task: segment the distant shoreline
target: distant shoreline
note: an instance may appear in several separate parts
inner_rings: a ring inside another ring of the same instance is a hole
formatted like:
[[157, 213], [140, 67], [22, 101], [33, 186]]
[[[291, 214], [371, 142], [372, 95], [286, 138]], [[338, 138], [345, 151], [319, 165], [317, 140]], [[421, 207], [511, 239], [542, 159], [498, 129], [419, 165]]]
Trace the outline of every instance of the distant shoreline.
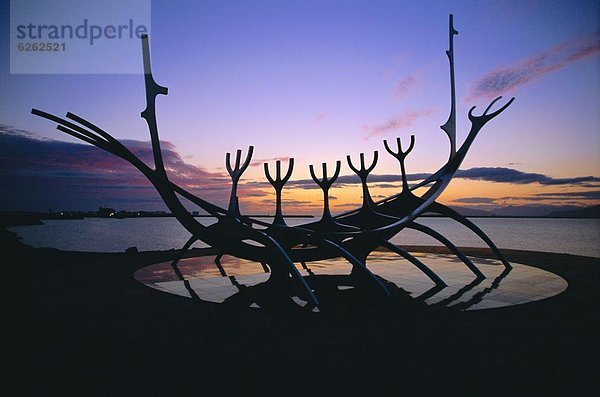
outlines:
[[[47, 213], [25, 212], [5, 212], [0, 214], [0, 226], [26, 226], [43, 225], [45, 220], [80, 220], [90, 218], [117, 219], [152, 218], [173, 218], [175, 217], [172, 213], [140, 212], [135, 212], [124, 214], [116, 214], [112, 216], [103, 216], [78, 212]], [[599, 217], [565, 216], [515, 216], [505, 215], [501, 216], [491, 215], [469, 215], [465, 218], [482, 219], [600, 219]], [[293, 215], [285, 215], [284, 218], [293, 219], [316, 219], [314, 215], [291, 214]], [[246, 218], [273, 218], [275, 215], [263, 214], [252, 214], [243, 216]], [[430, 218], [450, 218], [446, 216], [434, 214], [425, 214], [421, 217]], [[206, 214], [194, 214], [193, 217], [198, 218], [215, 218], [214, 216]]]
[[[596, 217], [588, 217], [566, 216], [549, 216], [551, 215], [545, 216], [518, 216], [504, 215], [500, 216], [494, 215], [467, 215], [464, 217], [469, 218], [481, 218], [504, 219], [600, 219], [600, 218]], [[446, 218], [450, 218], [446, 216], [433, 214], [429, 215], [426, 214], [421, 217]]]

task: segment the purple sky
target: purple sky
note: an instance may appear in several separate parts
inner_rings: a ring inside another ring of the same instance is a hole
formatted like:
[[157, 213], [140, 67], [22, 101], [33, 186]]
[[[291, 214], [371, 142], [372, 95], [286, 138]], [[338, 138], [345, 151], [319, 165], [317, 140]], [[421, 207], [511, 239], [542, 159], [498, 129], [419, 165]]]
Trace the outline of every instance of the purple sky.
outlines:
[[[303, 189], [310, 164], [330, 163], [364, 151], [370, 159], [374, 149], [381, 153], [374, 183], [387, 183], [393, 186], [373, 186], [374, 196], [396, 193], [398, 164], [384, 152], [380, 141], [401, 136], [405, 143], [413, 133], [417, 143], [407, 162], [409, 174], [433, 172], [447, 160], [448, 142], [439, 126], [446, 121], [449, 109], [449, 89], [446, 50], [448, 45], [447, 16], [453, 12], [458, 35], [455, 39], [458, 139], [460, 145], [468, 130], [467, 110], [474, 104], [483, 109], [495, 95], [517, 96], [515, 103], [483, 130], [461, 168], [467, 173], [453, 183], [442, 202], [486, 208], [496, 205], [537, 203], [591, 205], [599, 203], [600, 151], [600, 5], [595, 1], [420, 2], [380, 1], [248, 1], [156, 1], [152, 2], [151, 42], [155, 80], [169, 89], [169, 95], [158, 99], [160, 137], [168, 143], [173, 178], [223, 205], [229, 185], [224, 177], [224, 153], [255, 145], [255, 160], [295, 157], [294, 187], [286, 195], [290, 210], [318, 212], [319, 196], [311, 189]], [[0, 143], [1, 209], [92, 209], [101, 201], [120, 208], [161, 208], [155, 195], [133, 171], [94, 148], [79, 145], [55, 129], [53, 124], [29, 114], [32, 107], [60, 115], [70, 111], [87, 118], [142, 151], [149, 136], [139, 112], [145, 107], [142, 75], [10, 75], [8, 51], [2, 50], [0, 66]], [[257, 212], [272, 202], [271, 190], [263, 184], [262, 166], [255, 166], [247, 171], [246, 208]], [[332, 191], [340, 211], [360, 201], [359, 192], [353, 183]], [[3, 0], [0, 12], [0, 45], [8, 49], [8, 2]], [[345, 164], [340, 175], [352, 174]]]

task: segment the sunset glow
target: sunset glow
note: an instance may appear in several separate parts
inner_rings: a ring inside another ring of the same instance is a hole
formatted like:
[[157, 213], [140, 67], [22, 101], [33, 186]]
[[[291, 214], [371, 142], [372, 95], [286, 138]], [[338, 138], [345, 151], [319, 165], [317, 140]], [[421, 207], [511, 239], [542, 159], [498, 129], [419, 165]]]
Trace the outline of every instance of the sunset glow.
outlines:
[[[483, 129], [453, 182], [439, 200], [447, 205], [488, 211], [507, 206], [585, 207], [600, 204], [600, 35], [598, 2], [427, 2], [423, 3], [378, 1], [326, 2], [199, 2], [179, 1], [152, 1], [151, 45], [154, 76], [159, 84], [169, 87], [169, 95], [158, 100], [158, 117], [170, 178], [206, 199], [226, 207], [230, 185], [224, 166], [225, 153], [255, 145], [253, 162], [240, 186], [240, 206], [248, 214], [274, 213], [274, 193], [264, 177], [262, 163], [295, 158], [296, 164], [290, 185], [284, 189], [284, 212], [321, 214], [322, 194], [310, 180], [308, 165], [342, 161], [342, 177], [353, 175], [344, 159], [364, 152], [368, 159], [378, 149], [381, 158], [370, 180], [371, 197], [378, 200], [401, 191], [398, 163], [383, 148], [382, 139], [408, 141], [413, 133], [417, 143], [406, 163], [413, 182], [438, 169], [448, 159], [448, 140], [439, 126], [445, 122], [449, 109], [447, 17], [453, 12], [458, 33], [455, 40], [457, 91], [458, 146], [469, 132], [468, 109], [475, 104], [480, 113], [494, 96], [517, 97], [514, 105]], [[139, 115], [144, 105], [143, 75], [10, 75], [7, 51], [3, 51], [0, 73], [2, 104], [0, 111], [0, 179], [3, 210], [96, 209], [101, 203], [120, 209], [165, 209], [158, 196], [132, 167], [94, 148], [76, 142], [29, 112], [33, 106], [59, 115], [70, 111], [91, 120], [141, 152], [150, 165], [147, 127]], [[339, 213], [361, 205], [360, 184], [340, 181], [330, 190], [332, 211]], [[0, 12], [2, 45], [8, 48], [8, 1], [4, 1]]]

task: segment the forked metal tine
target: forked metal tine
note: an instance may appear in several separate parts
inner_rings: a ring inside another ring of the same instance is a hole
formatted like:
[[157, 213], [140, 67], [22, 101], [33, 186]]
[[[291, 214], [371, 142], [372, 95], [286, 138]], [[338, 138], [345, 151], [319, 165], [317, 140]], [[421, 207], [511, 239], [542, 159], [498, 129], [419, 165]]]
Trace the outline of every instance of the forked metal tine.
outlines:
[[229, 152], [227, 152], [225, 158], [225, 165], [228, 172], [231, 177], [233, 177], [233, 174], [234, 172], [230, 164], [230, 156], [231, 156]]
[[275, 190], [276, 196], [276, 210], [273, 222], [274, 225], [286, 226], [286, 223], [283, 217], [282, 206], [282, 189], [289, 179], [292, 173], [293, 168], [294, 164], [293, 158], [290, 158], [288, 165], [288, 170], [286, 174], [282, 180], [281, 173], [281, 161], [279, 160], [276, 161], [276, 173], [275, 178], [272, 177], [269, 170], [268, 163], [264, 163], [265, 174], [267, 178]]
[[276, 181], [271, 176], [269, 170], [268, 163], [263, 163], [265, 175], [267, 179], [271, 185], [275, 185]]
[[327, 164], [322, 162], [322, 169], [323, 175], [322, 179], [317, 178], [316, 174], [315, 174], [313, 165], [309, 165], [309, 169], [312, 179], [323, 189], [328, 189], [338, 177], [341, 169], [341, 161], [337, 160], [336, 163], [336, 168], [333, 176], [329, 178], [327, 175]]
[[375, 167], [378, 161], [378, 150], [374, 151], [374, 157], [371, 166], [366, 169], [367, 174], [369, 174]]
[[281, 162], [282, 161], [278, 160], [276, 162], [276, 179], [277, 181], [281, 181]]
[[314, 168], [312, 164], [310, 165], [309, 166], [309, 171], [314, 182], [318, 184], [320, 186], [322, 186], [322, 181], [318, 178], [317, 177], [314, 171]]
[[250, 163], [253, 153], [254, 148], [253, 146], [249, 146], [247, 155], [245, 160], [243, 164], [240, 169], [240, 174], [244, 172], [246, 170]]
[[232, 179], [239, 179], [244, 171], [246, 170], [251, 160], [253, 153], [254, 146], [249, 146], [248, 152], [245, 159], [244, 163], [240, 166], [242, 150], [238, 149], [236, 152], [236, 157], [235, 164], [232, 168], [231, 163], [231, 156], [230, 152], [226, 153], [225, 164], [228, 172]]
[[264, 163], [264, 168], [265, 174], [267, 178], [271, 185], [277, 188], [279, 186], [283, 187], [291, 177], [294, 165], [294, 158], [289, 158], [288, 169], [286, 174], [282, 179], [281, 174], [281, 161], [279, 160], [276, 161], [276, 174], [274, 179], [270, 173], [268, 163]]
[[378, 160], [378, 151], [374, 151], [374, 156], [373, 160], [371, 164], [367, 169], [365, 166], [364, 153], [360, 153], [360, 169], [357, 169], [352, 162], [350, 154], [346, 156], [348, 164], [352, 171], [358, 175], [361, 179], [367, 177], [370, 172], [374, 169]]
[[327, 181], [331, 184], [330, 185], [338, 178], [341, 168], [341, 161], [337, 160], [339, 161], [336, 161], [336, 169], [333, 176]]
[[389, 146], [386, 139], [383, 141], [386, 151], [390, 154], [395, 158], [399, 160], [404, 160], [409, 153], [413, 150], [415, 142], [415, 136], [411, 134], [411, 141], [408, 149], [405, 151], [402, 150], [401, 138], [399, 137], [396, 138], [397, 144], [397, 152], [393, 151]]
[[234, 168], [236, 171], [239, 170], [240, 166], [241, 156], [242, 152], [241, 149], [237, 149], [236, 155], [236, 159]]
[[288, 166], [288, 170], [285, 176], [283, 177], [282, 181], [285, 185], [290, 178], [291, 177], [294, 166], [294, 158], [290, 158], [289, 161]]

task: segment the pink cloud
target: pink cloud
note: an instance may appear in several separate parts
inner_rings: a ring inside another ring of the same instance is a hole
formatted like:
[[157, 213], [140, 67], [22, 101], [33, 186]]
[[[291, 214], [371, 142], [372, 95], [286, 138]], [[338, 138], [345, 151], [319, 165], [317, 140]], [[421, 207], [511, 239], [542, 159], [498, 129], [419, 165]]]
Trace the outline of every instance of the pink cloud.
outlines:
[[389, 80], [393, 78], [394, 74], [401, 68], [410, 61], [411, 57], [408, 53], [404, 53], [397, 56], [395, 58], [392, 65], [386, 70], [384, 71], [383, 76], [384, 80]]
[[578, 39], [558, 45], [542, 53], [523, 60], [515, 64], [498, 68], [486, 74], [472, 84], [469, 96], [465, 99], [468, 101], [479, 98], [491, 98], [515, 91], [522, 86], [537, 80], [547, 74], [564, 68], [573, 62], [594, 56], [600, 53], [600, 32], [594, 32]]
[[389, 132], [403, 129], [408, 127], [412, 127], [418, 119], [429, 116], [437, 112], [433, 109], [422, 109], [420, 110], [413, 110], [407, 111], [398, 116], [393, 118], [382, 124], [377, 126], [363, 126], [363, 129], [366, 133], [365, 140], [367, 140], [374, 136], [385, 134]]
[[278, 160], [282, 162], [282, 172], [286, 173], [287, 169], [287, 163], [289, 162], [290, 158], [291, 157], [274, 157], [276, 158], [257, 159], [250, 162], [250, 167], [263, 167], [264, 162], [265, 163], [269, 163], [278, 161]]
[[326, 120], [329, 116], [329, 113], [324, 112], [317, 115], [315, 119], [318, 123], [319, 122]]
[[404, 98], [417, 84], [417, 80], [415, 76], [409, 75], [401, 80], [397, 83], [394, 92], [394, 96], [398, 99]]

